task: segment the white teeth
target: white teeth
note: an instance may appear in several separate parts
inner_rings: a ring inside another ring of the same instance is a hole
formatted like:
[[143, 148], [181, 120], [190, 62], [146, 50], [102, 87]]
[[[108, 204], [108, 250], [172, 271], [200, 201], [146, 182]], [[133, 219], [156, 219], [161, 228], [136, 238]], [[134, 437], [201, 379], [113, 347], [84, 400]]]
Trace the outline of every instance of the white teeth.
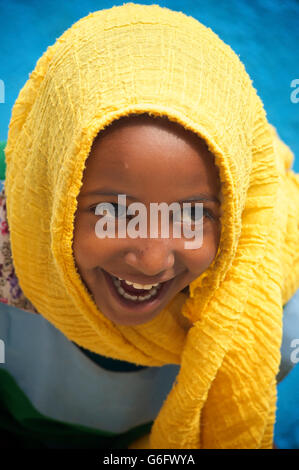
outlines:
[[144, 297], [139, 297], [139, 300], [143, 301], [146, 300], [150, 299], [152, 296], [153, 295], [148, 295]]
[[114, 285], [116, 286], [118, 293], [124, 297], [124, 298], [129, 299], [135, 301], [144, 301], [149, 299], [154, 296], [157, 292], [157, 289], [155, 288], [151, 289], [148, 295], [142, 297], [140, 296], [134, 296], [127, 293], [120, 285], [120, 281], [113, 279]]
[[154, 288], [150, 290], [149, 294], [151, 295], [155, 295], [157, 293], [157, 289], [155, 288]]
[[126, 299], [137, 300], [137, 296], [132, 296], [126, 293], [123, 294], [123, 295]]
[[131, 282], [124, 279], [118, 278], [116, 278], [120, 281], [122, 280], [128, 285], [132, 285], [134, 288], [139, 289], [148, 290], [153, 289], [151, 288], [159, 285], [159, 284], [160, 283], [144, 285], [136, 283]]
[[120, 281], [124, 281], [128, 286], [132, 286], [136, 289], [150, 290], [154, 287], [156, 287], [160, 285], [160, 281], [156, 284], [137, 284], [136, 282], [126, 281], [126, 279], [123, 279], [120, 277], [113, 276], [113, 280], [117, 283], [118, 286], [120, 286]]
[[147, 300], [153, 296], [154, 295], [149, 295], [142, 297], [133, 296], [125, 292], [122, 288], [118, 288], [117, 290], [124, 298], [136, 301], [142, 301]]

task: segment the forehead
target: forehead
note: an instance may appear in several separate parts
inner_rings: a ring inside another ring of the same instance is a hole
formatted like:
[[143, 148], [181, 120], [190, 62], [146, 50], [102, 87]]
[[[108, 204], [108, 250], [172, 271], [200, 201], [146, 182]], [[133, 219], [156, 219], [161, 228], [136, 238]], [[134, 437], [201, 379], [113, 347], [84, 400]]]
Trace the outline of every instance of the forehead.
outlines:
[[167, 116], [153, 116], [146, 114], [142, 114], [138, 115], [134, 114], [128, 116], [124, 116], [114, 121], [98, 134], [94, 142], [94, 146], [100, 142], [109, 141], [111, 145], [116, 138], [120, 139], [123, 137], [123, 144], [130, 134], [137, 134], [142, 128], [143, 132], [151, 133], [151, 137], [155, 140], [168, 140], [168, 143], [183, 141], [195, 147], [199, 147], [207, 149], [206, 142], [198, 136], [178, 123], [170, 120]]
[[209, 151], [204, 141], [198, 136], [177, 123], [170, 121], [165, 117], [158, 118], [145, 115], [136, 115], [119, 119], [99, 133], [92, 146], [91, 151], [86, 163], [83, 181], [84, 185], [91, 186], [109, 181], [121, 184], [126, 184], [138, 186], [142, 178], [144, 188], [148, 186], [167, 185], [172, 186], [180, 181], [180, 186], [198, 184], [200, 179], [202, 184], [217, 184], [218, 170], [214, 163], [214, 157]]

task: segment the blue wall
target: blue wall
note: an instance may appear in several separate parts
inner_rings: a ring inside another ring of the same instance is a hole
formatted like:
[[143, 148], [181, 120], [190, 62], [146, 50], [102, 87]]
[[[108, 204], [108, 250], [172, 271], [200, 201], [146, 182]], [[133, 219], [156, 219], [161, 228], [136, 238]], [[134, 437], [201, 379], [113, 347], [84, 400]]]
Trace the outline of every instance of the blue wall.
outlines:
[[[283, 139], [292, 149], [296, 157], [294, 167], [295, 171], [299, 172], [299, 142], [298, 138], [299, 104], [291, 102], [291, 82], [299, 77], [298, 61], [299, 51], [299, 1], [293, 0], [218, 0], [174, 1], [138, 1], [142, 4], [158, 4], [194, 17], [217, 33], [221, 38], [233, 48], [243, 62], [265, 106], [269, 121], [275, 126]], [[8, 127], [12, 106], [38, 59], [47, 48], [70, 26], [80, 18], [93, 11], [127, 3], [124, 1], [80, 0], [50, 0], [6, 1], [0, 0], [0, 29], [1, 33], [0, 50], [1, 67], [0, 74], [0, 105], [0, 140], [6, 140]], [[299, 364], [278, 388], [278, 406], [276, 430], [276, 438], [278, 446], [299, 448]], [[299, 91], [296, 98], [299, 102]]]
[[[270, 121], [278, 130], [281, 136], [297, 156], [294, 167], [299, 173], [299, 144], [298, 139], [299, 103], [292, 103], [290, 97], [293, 90], [290, 83], [295, 79], [299, 80], [298, 59], [299, 29], [299, 2], [295, 0], [229, 0], [225, 1], [213, 0], [184, 1], [172, 0], [168, 1], [142, 1], [134, 3], [149, 4], [157, 3], [174, 10], [181, 11], [196, 18], [204, 24], [210, 27], [227, 43], [231, 46], [240, 57], [253, 81], [254, 85], [262, 99]], [[125, 3], [125, 1], [80, 0], [44, 0], [40, 3], [36, 0], [13, 0], [8, 2], [0, 0], [0, 29], [1, 33], [0, 50], [1, 65], [0, 74], [0, 107], [0, 140], [6, 140], [11, 110], [21, 88], [34, 68], [37, 60], [48, 47], [70, 26], [80, 18], [93, 11]], [[4, 90], [5, 103], [1, 102], [1, 94]], [[299, 102], [299, 90], [296, 98]]]

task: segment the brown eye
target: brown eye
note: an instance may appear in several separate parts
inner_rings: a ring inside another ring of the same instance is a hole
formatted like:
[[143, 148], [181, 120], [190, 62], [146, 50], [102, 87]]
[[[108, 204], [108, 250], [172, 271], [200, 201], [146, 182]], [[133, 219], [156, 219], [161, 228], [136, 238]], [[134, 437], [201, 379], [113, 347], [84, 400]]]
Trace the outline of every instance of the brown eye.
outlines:
[[[126, 215], [126, 207], [118, 204], [116, 203], [104, 203], [105, 205], [105, 210], [109, 213], [105, 215], [107, 216], [108, 215], [109, 216], [118, 218], [123, 217]], [[94, 213], [98, 205], [102, 203], [99, 203], [89, 208], [89, 211], [93, 213], [95, 215], [99, 215]], [[110, 205], [114, 207], [114, 211], [110, 209]]]
[[201, 215], [203, 215], [203, 217], [211, 220], [215, 220], [215, 218], [213, 214], [209, 209], [203, 207], [202, 214], [200, 210], [200, 214], [198, 215], [195, 210], [195, 209], [194, 205], [189, 212], [189, 210], [183, 210], [181, 214], [177, 214], [179, 218], [177, 222], [189, 223], [193, 223], [197, 222], [201, 219]]

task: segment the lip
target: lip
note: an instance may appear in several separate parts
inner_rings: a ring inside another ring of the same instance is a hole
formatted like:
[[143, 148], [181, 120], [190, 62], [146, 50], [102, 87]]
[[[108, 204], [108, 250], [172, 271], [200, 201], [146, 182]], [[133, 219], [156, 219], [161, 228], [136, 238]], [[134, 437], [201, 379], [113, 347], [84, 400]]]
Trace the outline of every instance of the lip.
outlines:
[[175, 278], [173, 278], [161, 284], [157, 296], [151, 299], [140, 302], [138, 302], [128, 299], [126, 299], [119, 295], [115, 286], [113, 282], [112, 275], [103, 270], [102, 270], [108, 286], [110, 292], [112, 296], [117, 302], [119, 306], [123, 307], [126, 311], [130, 310], [131, 311], [142, 313], [146, 313], [158, 308], [165, 296], [169, 290]]

